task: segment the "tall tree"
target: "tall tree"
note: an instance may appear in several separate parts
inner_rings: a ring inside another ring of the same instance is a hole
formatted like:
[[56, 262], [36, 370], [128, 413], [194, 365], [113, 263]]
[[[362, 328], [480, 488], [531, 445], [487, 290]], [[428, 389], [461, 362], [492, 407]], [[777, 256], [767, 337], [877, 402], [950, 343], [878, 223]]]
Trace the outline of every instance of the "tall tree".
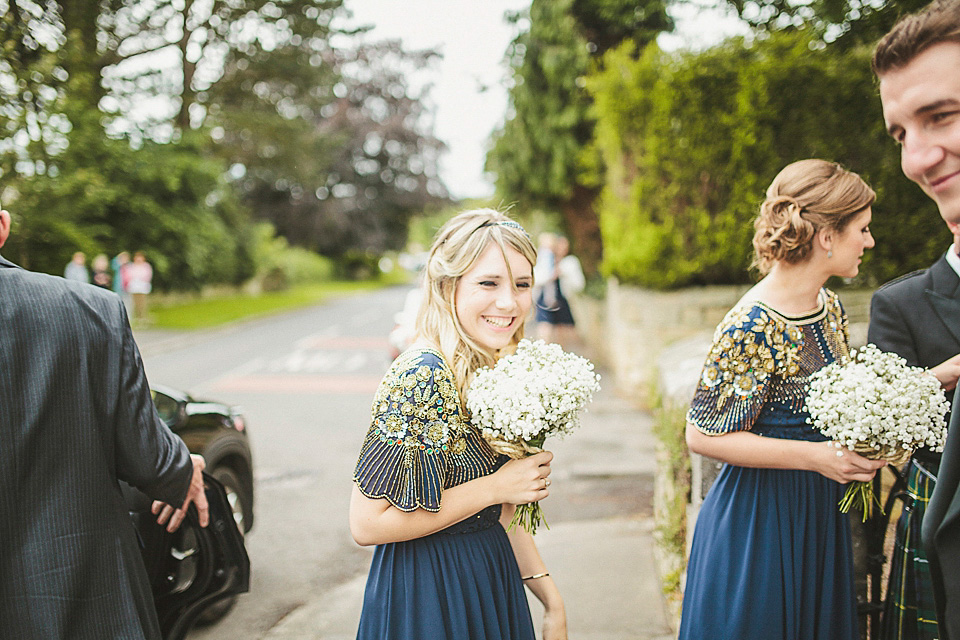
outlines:
[[510, 18], [517, 24], [526, 21], [529, 25], [510, 45], [506, 56], [513, 72], [513, 85], [510, 91], [510, 113], [503, 127], [495, 136], [493, 148], [487, 158], [487, 168], [496, 174], [497, 188], [502, 198], [520, 201], [524, 207], [539, 207], [560, 212], [573, 245], [588, 272], [595, 272], [602, 252], [598, 222], [594, 204], [600, 187], [597, 155], [592, 146], [594, 122], [590, 113], [591, 99], [585, 88], [585, 79], [593, 62], [606, 50], [629, 38], [641, 46], [672, 26], [663, 0], [652, 0], [638, 4], [635, 0], [533, 0], [528, 12], [515, 14]]
[[100, 107], [110, 94], [101, 79], [109, 61], [103, 50], [103, 24], [124, 2], [99, 0], [46, 1], [9, 0], [0, 23], [0, 86], [5, 104], [0, 111], [0, 170], [4, 179], [4, 201], [14, 212], [17, 229], [8, 246], [11, 256], [27, 267], [59, 273], [72, 251], [116, 252], [122, 249], [147, 249], [157, 269], [157, 284], [191, 288], [210, 282], [235, 282], [250, 274], [244, 256], [249, 254], [249, 226], [221, 177], [227, 167], [191, 142], [160, 146], [148, 140], [134, 150], [126, 140], [107, 137]]
[[[336, 256], [350, 250], [381, 250], [402, 245], [408, 216], [446, 194], [437, 176], [437, 161], [443, 145], [432, 137], [423, 95], [413, 95], [405, 83], [403, 72], [432, 58], [433, 52], [404, 52], [397, 44], [353, 45], [350, 36], [330, 25], [344, 11], [340, 0], [9, 0], [9, 9], [2, 19], [4, 53], [0, 73], [17, 81], [0, 85], [7, 100], [1, 115], [0, 169], [5, 177], [58, 172], [58, 158], [74, 139], [127, 138], [135, 147], [158, 153], [156, 143], [190, 141], [183, 149], [226, 162], [246, 204], [260, 216], [275, 221], [290, 240]], [[96, 244], [78, 228], [60, 237], [87, 238], [82, 244]], [[103, 144], [97, 153], [120, 149], [114, 145]], [[331, 46], [333, 36], [340, 36], [341, 47]], [[96, 145], [82, 146], [90, 154]]]
[[397, 41], [320, 51], [321, 65], [303, 64], [298, 55], [250, 55], [239, 53], [229, 58], [222, 81], [199, 98], [210, 105], [208, 122], [222, 154], [237, 163], [238, 183], [252, 209], [271, 221], [289, 241], [333, 257], [352, 251], [379, 253], [404, 246], [408, 219], [428, 205], [446, 200], [446, 192], [437, 175], [438, 159], [444, 145], [428, 131], [423, 96], [413, 94], [407, 83], [408, 72], [423, 67], [436, 55], [434, 51], [405, 52]]
[[[342, 0], [229, 0], [197, 1], [151, 0], [123, 7], [111, 25], [111, 45], [117, 72], [107, 75], [116, 97], [129, 102], [141, 93], [144, 83], [160, 94], [165, 83], [177, 87], [174, 133], [200, 127], [210, 131], [215, 152], [233, 165], [244, 200], [257, 215], [269, 220], [292, 242], [334, 256], [353, 250], [378, 252], [403, 245], [408, 217], [446, 194], [436, 174], [441, 144], [430, 135], [422, 96], [413, 96], [405, 83], [404, 72], [427, 63], [434, 52], [404, 52], [397, 43], [355, 45], [331, 24], [342, 11]], [[157, 67], [152, 74], [126, 61], [159, 53], [175, 49], [167, 68]], [[146, 124], [163, 131], [170, 121]], [[332, 35], [341, 35], [342, 46], [331, 45]]]
[[115, 108], [122, 114], [136, 113], [136, 104], [145, 94], [172, 98], [161, 118], [142, 117], [141, 123], [150, 135], [159, 135], [151, 129], [158, 127], [162, 136], [171, 124], [181, 132], [203, 123], [206, 105], [200, 104], [200, 96], [222, 79], [226, 63], [230, 58], [297, 55], [302, 64], [315, 65], [322, 63], [319, 57], [335, 30], [330, 23], [343, 12], [341, 0], [110, 0], [100, 19], [100, 63], [105, 70], [104, 81], [116, 101]]

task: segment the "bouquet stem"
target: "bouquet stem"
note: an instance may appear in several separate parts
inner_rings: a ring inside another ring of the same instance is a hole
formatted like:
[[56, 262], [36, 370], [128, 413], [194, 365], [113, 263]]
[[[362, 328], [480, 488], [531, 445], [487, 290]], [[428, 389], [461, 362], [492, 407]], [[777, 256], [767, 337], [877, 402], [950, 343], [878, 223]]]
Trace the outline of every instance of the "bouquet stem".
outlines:
[[839, 508], [842, 513], [848, 513], [851, 507], [856, 507], [862, 514], [862, 522], [865, 522], [872, 514], [874, 502], [883, 514], [884, 513], [882, 505], [873, 490], [872, 482], [854, 481], [849, 484], [843, 497], [839, 503]]
[[[518, 505], [507, 529], [508, 532], [512, 532], [518, 525], [531, 534], [534, 535], [541, 524], [549, 530], [549, 525], [546, 520], [539, 502], [535, 502]], [[539, 436], [529, 440], [524, 441], [533, 452], [527, 455], [541, 451], [545, 440], [545, 436]]]

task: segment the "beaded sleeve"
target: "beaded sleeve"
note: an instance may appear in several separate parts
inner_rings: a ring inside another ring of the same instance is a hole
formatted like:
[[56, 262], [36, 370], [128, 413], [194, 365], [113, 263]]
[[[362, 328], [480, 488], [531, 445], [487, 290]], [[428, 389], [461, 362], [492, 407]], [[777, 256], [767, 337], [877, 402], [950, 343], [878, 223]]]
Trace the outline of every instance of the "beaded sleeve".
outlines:
[[718, 326], [687, 416], [688, 421], [706, 435], [718, 435], [735, 431], [750, 430], [766, 399], [773, 379], [794, 376], [799, 372], [798, 355], [803, 345], [804, 335], [799, 328], [785, 322], [758, 305], [733, 308]]
[[465, 452], [468, 427], [461, 414], [461, 407], [452, 374], [440, 356], [432, 350], [411, 350], [401, 355], [394, 363], [380, 384], [372, 406], [372, 420], [357, 463], [354, 478], [360, 491], [368, 497], [386, 499], [399, 510], [410, 511], [420, 508], [434, 512], [439, 511], [442, 491], [447, 484], [447, 474], [451, 472], [450, 457]]

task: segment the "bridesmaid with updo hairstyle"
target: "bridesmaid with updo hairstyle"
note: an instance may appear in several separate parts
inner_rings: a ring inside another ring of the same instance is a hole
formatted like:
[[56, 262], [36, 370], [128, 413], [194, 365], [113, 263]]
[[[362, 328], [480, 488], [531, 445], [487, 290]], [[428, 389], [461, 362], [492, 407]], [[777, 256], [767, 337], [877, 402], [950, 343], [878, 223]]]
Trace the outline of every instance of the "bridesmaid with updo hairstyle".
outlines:
[[693, 535], [679, 636], [680, 640], [855, 640], [859, 638], [849, 521], [837, 508], [847, 482], [871, 480], [885, 462], [870, 460], [828, 441], [808, 423], [805, 402], [811, 374], [848, 353], [847, 320], [839, 298], [823, 286], [831, 276], [856, 277], [863, 252], [875, 245], [869, 229], [875, 194], [860, 177], [831, 162], [811, 158], [788, 165], [774, 178], [755, 222], [754, 263], [763, 277], [720, 322], [687, 416], [686, 439], [690, 450], [726, 463], [702, 504]]

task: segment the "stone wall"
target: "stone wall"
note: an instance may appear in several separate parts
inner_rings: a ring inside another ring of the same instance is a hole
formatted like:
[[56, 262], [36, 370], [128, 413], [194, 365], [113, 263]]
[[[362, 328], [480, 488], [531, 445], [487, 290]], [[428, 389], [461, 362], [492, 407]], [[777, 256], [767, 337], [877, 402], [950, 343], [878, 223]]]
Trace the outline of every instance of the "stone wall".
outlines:
[[735, 304], [749, 287], [745, 286], [717, 286], [692, 288], [671, 292], [663, 292], [622, 285], [612, 277], [608, 282], [606, 299], [601, 302], [580, 297], [572, 302], [581, 335], [597, 358], [613, 373], [620, 392], [635, 400], [642, 406], [651, 407], [653, 393], [657, 392], [659, 357], [665, 346], [715, 328], [728, 309]]
[[[697, 376], [710, 343], [704, 345], [723, 316], [748, 290], [749, 285], [696, 287], [670, 292], [656, 291], [620, 284], [614, 277], [607, 281], [607, 293], [604, 301], [579, 296], [571, 301], [581, 337], [586, 342], [593, 356], [613, 372], [620, 392], [636, 400], [644, 406], [650, 406], [653, 393], [670, 393], [669, 389], [659, 389], [660, 383], [676, 381], [681, 391], [687, 391], [679, 381]], [[865, 342], [871, 290], [843, 290], [841, 297], [851, 323], [851, 342], [856, 346]], [[666, 362], [661, 358], [663, 350], [681, 344], [682, 363], [675, 358]], [[701, 360], [694, 365], [686, 362], [687, 357]], [[699, 355], [691, 344], [704, 347]]]

